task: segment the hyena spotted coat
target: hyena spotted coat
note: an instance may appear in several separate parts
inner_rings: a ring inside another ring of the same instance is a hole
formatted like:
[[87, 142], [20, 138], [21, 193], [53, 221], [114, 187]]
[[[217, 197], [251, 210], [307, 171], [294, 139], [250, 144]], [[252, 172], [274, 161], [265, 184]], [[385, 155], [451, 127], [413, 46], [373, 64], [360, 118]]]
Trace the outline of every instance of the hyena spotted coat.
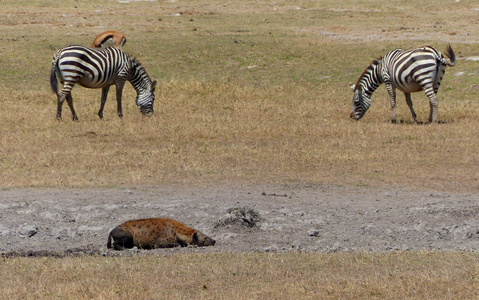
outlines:
[[184, 247], [188, 245], [209, 246], [214, 245], [216, 241], [197, 230], [190, 228], [179, 222], [171, 219], [163, 218], [151, 218], [147, 219], [131, 220], [118, 226], [111, 231], [108, 238], [107, 248], [113, 248], [116, 250], [123, 250], [135, 247], [142, 249], [167, 248], [179, 246]]

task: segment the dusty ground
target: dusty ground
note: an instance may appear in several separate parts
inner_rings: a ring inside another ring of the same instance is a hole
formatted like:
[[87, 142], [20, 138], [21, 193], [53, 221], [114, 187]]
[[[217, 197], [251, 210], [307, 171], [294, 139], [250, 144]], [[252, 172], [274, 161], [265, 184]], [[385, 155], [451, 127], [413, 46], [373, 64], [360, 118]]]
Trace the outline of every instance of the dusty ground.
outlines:
[[[262, 185], [256, 186], [218, 185], [203, 187], [172, 186], [168, 187], [136, 189], [121, 188], [97, 189], [9, 189], [0, 191], [0, 253], [7, 255], [56, 255], [94, 253], [106, 255], [120, 255], [185, 252], [194, 251], [203, 252], [232, 251], [237, 252], [260, 251], [302, 251], [313, 252], [336, 251], [385, 251], [429, 249], [441, 250], [477, 251], [479, 247], [479, 220], [475, 217], [479, 210], [479, 193], [453, 193], [409, 190], [400, 188], [378, 189], [367, 187], [350, 188], [335, 186], [285, 186]], [[178, 248], [172, 249], [115, 251], [106, 249], [106, 242], [109, 231], [126, 220], [146, 217], [168, 217], [176, 219], [217, 239], [217, 246], [205, 248]], [[257, 226], [250, 227], [243, 220], [227, 225], [228, 209], [252, 210], [259, 215], [259, 220], [253, 219]]]

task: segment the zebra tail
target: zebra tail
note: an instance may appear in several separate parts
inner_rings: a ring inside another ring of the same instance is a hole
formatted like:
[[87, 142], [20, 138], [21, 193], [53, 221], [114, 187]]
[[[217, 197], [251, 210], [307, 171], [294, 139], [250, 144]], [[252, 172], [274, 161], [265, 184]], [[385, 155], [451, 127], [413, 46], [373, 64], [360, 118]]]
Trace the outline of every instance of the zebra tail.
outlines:
[[56, 74], [56, 60], [52, 67], [50, 74], [50, 82], [51, 88], [53, 92], [53, 93], [58, 94], [58, 80]]
[[50, 85], [53, 92], [54, 93], [58, 95], [58, 80], [57, 75], [58, 65], [58, 61], [60, 57], [61, 50], [60, 50], [54, 55], [52, 63], [52, 68], [50, 74]]
[[446, 57], [450, 59], [450, 63], [444, 60], [445, 64], [452, 67], [454, 66], [456, 62], [455, 55], [450, 44], [449, 44], [446, 49], [446, 51], [445, 53]]

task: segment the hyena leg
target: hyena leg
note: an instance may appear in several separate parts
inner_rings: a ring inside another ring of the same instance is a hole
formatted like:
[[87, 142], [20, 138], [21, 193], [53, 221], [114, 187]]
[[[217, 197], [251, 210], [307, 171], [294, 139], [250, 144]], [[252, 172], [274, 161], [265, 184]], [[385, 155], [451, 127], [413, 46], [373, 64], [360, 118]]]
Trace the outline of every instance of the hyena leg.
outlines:
[[181, 247], [185, 247], [189, 245], [188, 244], [182, 240], [182, 239], [178, 237], [176, 240], [176, 243], [180, 245]]
[[407, 104], [409, 107], [412, 114], [412, 116], [415, 122], [417, 122], [417, 116], [413, 108], [413, 106], [410, 93], [405, 93], [406, 100]]
[[103, 117], [103, 112], [109, 90], [109, 86], [102, 88], [101, 104], [100, 109], [98, 113], [98, 114], [101, 120]]
[[153, 247], [154, 248], [171, 248], [176, 247], [179, 245], [183, 246], [181, 247], [187, 246], [187, 244], [183, 242], [182, 243], [178, 243], [177, 239], [176, 241], [172, 239], [159, 238], [154, 242]]

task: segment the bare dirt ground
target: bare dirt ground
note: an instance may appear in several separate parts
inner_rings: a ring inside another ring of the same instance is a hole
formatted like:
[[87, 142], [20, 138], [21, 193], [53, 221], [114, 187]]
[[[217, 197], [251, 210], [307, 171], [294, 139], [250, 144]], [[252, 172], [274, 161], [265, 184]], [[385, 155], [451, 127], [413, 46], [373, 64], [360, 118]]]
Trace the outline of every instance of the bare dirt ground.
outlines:
[[[294, 251], [315, 252], [344, 251], [370, 251], [377, 252], [427, 249], [432, 250], [477, 251], [479, 244], [479, 221], [476, 216], [479, 210], [479, 193], [457, 193], [410, 190], [405, 188], [378, 189], [367, 187], [349, 187], [314, 185], [287, 186], [269, 185], [248, 186], [227, 184], [201, 187], [174, 186], [136, 189], [120, 188], [73, 189], [8, 189], [0, 191], [0, 252], [4, 255], [79, 255], [86, 254], [119, 255], [198, 252], [204, 253], [223, 252], [275, 251], [280, 252]], [[176, 219], [215, 238], [218, 243], [213, 247], [193, 247], [168, 249], [115, 251], [105, 248], [109, 230], [127, 220], [146, 217], [167, 217]]]

